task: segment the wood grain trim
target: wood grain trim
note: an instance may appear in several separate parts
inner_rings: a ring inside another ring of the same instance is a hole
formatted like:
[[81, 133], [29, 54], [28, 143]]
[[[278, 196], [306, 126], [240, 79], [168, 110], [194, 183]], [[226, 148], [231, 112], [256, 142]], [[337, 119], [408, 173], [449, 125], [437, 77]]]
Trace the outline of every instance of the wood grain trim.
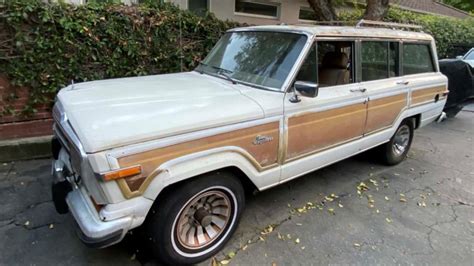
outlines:
[[407, 93], [403, 93], [395, 95], [369, 101], [368, 106], [368, 111], [366, 127], [365, 132], [368, 133], [392, 126], [395, 121], [402, 111], [406, 108], [407, 104]]
[[[259, 172], [277, 165], [279, 144], [279, 121], [265, 124], [216, 135], [200, 139], [189, 141], [136, 154], [125, 156], [117, 159], [121, 168], [133, 165], [142, 165], [142, 174], [134, 177], [117, 180], [118, 184], [126, 198], [137, 196], [143, 193], [151, 182], [160, 172], [156, 172], [159, 166], [168, 161], [187, 155], [216, 148], [228, 146], [240, 147], [244, 152], [234, 151], [239, 153], [249, 160], [256, 168]], [[268, 136], [272, 138], [272, 140], [256, 146], [253, 142], [258, 135]]]
[[366, 103], [360, 103], [320, 112], [313, 112], [288, 118], [288, 133], [286, 161], [294, 160], [346, 142], [359, 137], [363, 135], [366, 116]]
[[411, 107], [423, 104], [428, 103], [434, 102], [435, 97], [438, 93], [440, 98], [443, 97], [443, 93], [446, 92], [446, 86], [436, 86], [438, 87], [429, 88], [418, 90], [412, 91], [411, 96]]

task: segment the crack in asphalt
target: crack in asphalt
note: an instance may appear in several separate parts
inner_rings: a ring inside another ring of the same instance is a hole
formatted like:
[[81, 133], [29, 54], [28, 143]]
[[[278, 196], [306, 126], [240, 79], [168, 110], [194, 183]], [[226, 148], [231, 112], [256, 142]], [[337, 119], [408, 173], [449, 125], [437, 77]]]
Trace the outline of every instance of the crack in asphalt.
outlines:
[[[49, 222], [35, 226], [28, 226], [18, 221], [18, 216], [39, 206], [43, 204], [52, 202], [52, 200], [46, 200], [48, 201], [43, 201], [32, 204], [14, 214], [11, 218], [0, 220], [0, 223], [6, 222], [7, 223], [1, 225], [0, 228], [1, 229], [9, 225], [15, 224], [13, 225], [18, 226], [19, 226], [23, 227], [28, 230], [34, 230], [38, 229], [42, 227], [48, 226], [54, 222]], [[55, 222], [53, 223], [57, 224], [61, 223]]]

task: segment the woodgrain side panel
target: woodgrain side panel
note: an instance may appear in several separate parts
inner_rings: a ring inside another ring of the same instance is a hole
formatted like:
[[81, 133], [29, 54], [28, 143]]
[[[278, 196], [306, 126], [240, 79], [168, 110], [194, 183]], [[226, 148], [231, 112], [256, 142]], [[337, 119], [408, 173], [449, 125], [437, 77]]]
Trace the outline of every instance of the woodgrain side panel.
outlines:
[[[266, 124], [238, 130], [182, 143], [119, 158], [118, 160], [120, 167], [126, 167], [134, 165], [141, 165], [143, 170], [141, 175], [125, 179], [125, 182], [133, 196], [137, 194], [136, 191], [145, 191], [144, 185], [150, 184], [150, 179], [154, 178], [157, 174], [153, 172], [163, 163], [182, 156], [198, 152], [226, 146], [235, 146], [241, 148], [247, 152], [243, 154], [259, 171], [271, 167], [277, 164], [278, 155], [279, 133], [279, 121]], [[253, 143], [258, 135], [272, 137], [271, 141], [257, 145]], [[125, 186], [122, 180], [118, 185]]]
[[412, 91], [411, 98], [411, 106], [419, 105], [422, 104], [427, 103], [434, 102], [435, 97], [438, 93], [440, 98], [440, 99], [445, 98], [442, 96], [445, 91], [446, 93], [446, 87], [444, 86], [438, 86], [438, 87], [422, 89], [420, 90]]
[[368, 109], [366, 129], [365, 132], [368, 133], [382, 129], [393, 125], [395, 120], [402, 111], [407, 105], [407, 93], [405, 93], [396, 95], [373, 100], [370, 100], [368, 104]]
[[288, 142], [286, 159], [289, 160], [298, 158], [306, 155], [344, 142], [362, 136], [364, 129], [366, 114], [366, 106], [365, 102], [325, 111], [309, 113], [288, 118]]

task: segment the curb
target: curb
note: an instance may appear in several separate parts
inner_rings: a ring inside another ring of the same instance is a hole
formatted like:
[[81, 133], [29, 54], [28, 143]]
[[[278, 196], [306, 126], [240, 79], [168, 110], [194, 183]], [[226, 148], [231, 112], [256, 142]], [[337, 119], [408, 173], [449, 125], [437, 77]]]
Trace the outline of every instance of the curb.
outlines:
[[51, 142], [52, 136], [44, 136], [40, 137], [36, 137], [17, 139], [0, 141], [0, 162], [9, 162], [19, 160], [23, 160], [44, 158], [51, 157]]

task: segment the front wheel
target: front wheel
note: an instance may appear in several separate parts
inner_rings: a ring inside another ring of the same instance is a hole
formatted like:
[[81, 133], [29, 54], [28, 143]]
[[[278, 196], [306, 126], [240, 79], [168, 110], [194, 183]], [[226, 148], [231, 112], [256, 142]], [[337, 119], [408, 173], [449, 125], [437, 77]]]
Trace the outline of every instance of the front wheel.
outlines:
[[412, 120], [404, 120], [400, 125], [388, 143], [385, 144], [380, 147], [381, 158], [383, 162], [388, 165], [394, 165], [398, 164], [405, 159], [410, 148], [413, 138], [414, 128]]
[[153, 253], [157, 255], [157, 259], [167, 264], [194, 264], [202, 261], [217, 253], [230, 238], [237, 227], [245, 202], [243, 188], [239, 180], [230, 174], [223, 172], [216, 172], [187, 182], [167, 193], [165, 197], [160, 197], [153, 207], [151, 215], [147, 222], [147, 230], [148, 238], [151, 242]]

